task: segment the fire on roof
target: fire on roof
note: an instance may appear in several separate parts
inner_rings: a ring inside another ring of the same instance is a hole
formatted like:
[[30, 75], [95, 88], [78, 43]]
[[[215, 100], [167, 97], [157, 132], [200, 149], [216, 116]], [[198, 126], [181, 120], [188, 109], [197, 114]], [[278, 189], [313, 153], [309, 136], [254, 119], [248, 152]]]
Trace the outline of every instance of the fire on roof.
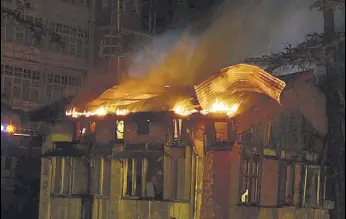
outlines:
[[223, 113], [229, 117], [233, 117], [251, 107], [256, 100], [257, 95], [263, 95], [269, 97], [279, 103], [281, 94], [286, 85], [285, 82], [273, 76], [256, 66], [244, 64], [237, 64], [223, 69], [208, 79], [193, 87], [176, 87], [164, 84], [154, 85], [138, 81], [133, 81], [109, 89], [100, 96], [86, 105], [86, 110], [79, 111], [75, 108], [71, 109], [66, 112], [66, 116], [77, 117], [104, 116], [108, 114], [125, 115], [136, 112], [154, 111], [172, 111], [181, 116], [187, 116], [198, 113], [204, 114], [215, 113]]

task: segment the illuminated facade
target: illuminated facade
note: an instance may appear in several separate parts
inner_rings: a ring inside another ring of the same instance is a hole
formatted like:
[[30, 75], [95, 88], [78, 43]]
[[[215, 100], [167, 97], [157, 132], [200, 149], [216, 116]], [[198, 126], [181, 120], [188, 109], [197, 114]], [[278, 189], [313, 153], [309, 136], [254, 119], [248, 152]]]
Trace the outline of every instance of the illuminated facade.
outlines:
[[[328, 210], [332, 207], [333, 202], [329, 200], [325, 168], [318, 165], [317, 160], [318, 154], [312, 151], [319, 150], [322, 144], [321, 135], [300, 111], [287, 107], [283, 107], [269, 99], [263, 99], [256, 107], [231, 119], [223, 114], [194, 114], [182, 117], [172, 112], [141, 112], [124, 115], [110, 115], [83, 117], [71, 120], [76, 125], [73, 131], [57, 126], [44, 144], [41, 181], [40, 218], [149, 218], [189, 218], [199, 219], [222, 218], [286, 219], [329, 218]], [[300, 78], [289, 78], [290, 82], [306, 80], [307, 76]], [[286, 103], [287, 96], [282, 101]]]

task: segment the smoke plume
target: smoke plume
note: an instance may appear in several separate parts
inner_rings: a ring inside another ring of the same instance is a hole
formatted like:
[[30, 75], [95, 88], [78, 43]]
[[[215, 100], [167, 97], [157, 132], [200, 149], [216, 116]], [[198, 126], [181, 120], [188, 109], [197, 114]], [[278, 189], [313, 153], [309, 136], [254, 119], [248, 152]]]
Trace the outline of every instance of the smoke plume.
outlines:
[[[120, 86], [123, 90], [127, 90], [132, 92], [145, 93], [146, 89], [151, 92], [157, 86], [171, 85], [178, 86], [192, 86], [202, 81], [227, 66], [240, 63], [247, 58], [261, 56], [281, 49], [284, 43], [296, 44], [302, 41], [307, 33], [314, 32], [322, 32], [323, 28], [322, 13], [308, 8], [313, 1], [290, 0], [250, 0], [246, 1], [236, 0], [227, 0], [215, 10], [210, 18], [209, 26], [203, 30], [196, 33], [194, 26], [190, 26], [183, 30], [176, 30], [168, 31], [160, 36], [153, 37], [153, 45], [144, 48], [132, 56], [129, 74], [135, 81], [131, 79]], [[137, 81], [142, 81], [146, 86], [139, 87]], [[93, 79], [92, 86], [100, 86]], [[103, 76], [98, 78], [110, 79], [109, 77]], [[106, 73], [112, 75], [116, 71]]]

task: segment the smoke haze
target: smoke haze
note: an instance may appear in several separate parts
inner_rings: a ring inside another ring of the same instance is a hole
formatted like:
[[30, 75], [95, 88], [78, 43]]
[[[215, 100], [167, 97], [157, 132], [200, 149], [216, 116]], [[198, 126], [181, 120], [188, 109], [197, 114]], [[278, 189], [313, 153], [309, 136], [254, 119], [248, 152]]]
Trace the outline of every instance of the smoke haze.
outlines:
[[213, 74], [222, 68], [230, 65], [240, 63], [245, 59], [258, 56], [282, 49], [284, 43], [295, 44], [303, 40], [306, 34], [314, 31], [321, 32], [323, 28], [322, 16], [321, 12], [310, 10], [309, 7], [313, 1], [307, 1], [295, 0], [291, 1], [281, 0], [264, 0], [262, 1], [227, 1], [216, 10], [213, 15], [210, 27], [198, 35], [194, 34], [189, 28], [183, 31], [169, 31], [160, 36], [154, 37], [153, 42], [153, 49], [144, 49], [135, 55], [129, 72], [131, 76], [146, 75], [151, 75], [156, 77], [156, 79], [163, 78], [165, 81], [155, 80], [164, 83], [182, 83], [182, 85], [192, 85], [200, 81]]
[[[216, 9], [210, 19], [209, 26], [203, 30], [196, 32], [192, 26], [182, 30], [172, 30], [153, 38], [153, 44], [142, 49], [132, 56], [129, 72], [130, 77], [142, 81], [152, 89], [152, 85], [168, 85], [191, 86], [200, 82], [225, 67], [243, 62], [247, 58], [259, 56], [280, 50], [284, 44], [296, 44], [304, 40], [305, 35], [312, 32], [323, 32], [322, 12], [308, 9], [313, 1], [291, 0], [275, 0], [237, 1], [227, 0]], [[122, 85], [123, 90], [135, 91], [137, 85], [133, 81]], [[139, 92], [145, 92], [146, 88], [142, 87]], [[93, 81], [93, 86], [99, 85]], [[115, 74], [108, 71], [110, 75]]]

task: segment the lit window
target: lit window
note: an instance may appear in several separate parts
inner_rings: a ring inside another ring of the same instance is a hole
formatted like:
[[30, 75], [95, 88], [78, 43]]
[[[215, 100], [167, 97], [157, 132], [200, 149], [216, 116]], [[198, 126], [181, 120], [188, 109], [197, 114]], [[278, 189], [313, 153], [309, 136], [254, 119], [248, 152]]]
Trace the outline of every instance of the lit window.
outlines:
[[251, 205], [258, 205], [259, 201], [260, 187], [260, 163], [258, 157], [247, 158], [247, 157], [243, 159], [243, 160], [241, 176], [240, 200], [241, 203], [245, 203]]
[[95, 133], [96, 127], [96, 123], [94, 122], [92, 122], [90, 126], [90, 133]]
[[175, 140], [179, 140], [181, 138], [182, 132], [182, 119], [173, 119], [174, 133], [173, 137]]
[[117, 123], [116, 128], [117, 126], [116, 133], [116, 139], [119, 140], [123, 140], [124, 138], [124, 121], [121, 120], [117, 121]]
[[[164, 144], [125, 144], [125, 158], [130, 153], [137, 153], [136, 158], [129, 158], [124, 160], [123, 185], [123, 197], [135, 197], [140, 199], [173, 200], [187, 201], [190, 197], [191, 181], [191, 162], [192, 156], [190, 148], [173, 148], [169, 149], [169, 153], [173, 156], [169, 158], [164, 156]], [[164, 163], [168, 164], [170, 165], [164, 165]]]
[[124, 196], [136, 197], [141, 198], [151, 198], [159, 200], [163, 200], [163, 159], [160, 159], [160, 155], [156, 156], [158, 157], [154, 157], [139, 159], [128, 159], [125, 168], [126, 178], [125, 176], [124, 192]]
[[229, 140], [228, 131], [228, 129], [227, 122], [216, 122], [214, 123], [215, 133], [215, 140], [218, 142], [225, 142]]

